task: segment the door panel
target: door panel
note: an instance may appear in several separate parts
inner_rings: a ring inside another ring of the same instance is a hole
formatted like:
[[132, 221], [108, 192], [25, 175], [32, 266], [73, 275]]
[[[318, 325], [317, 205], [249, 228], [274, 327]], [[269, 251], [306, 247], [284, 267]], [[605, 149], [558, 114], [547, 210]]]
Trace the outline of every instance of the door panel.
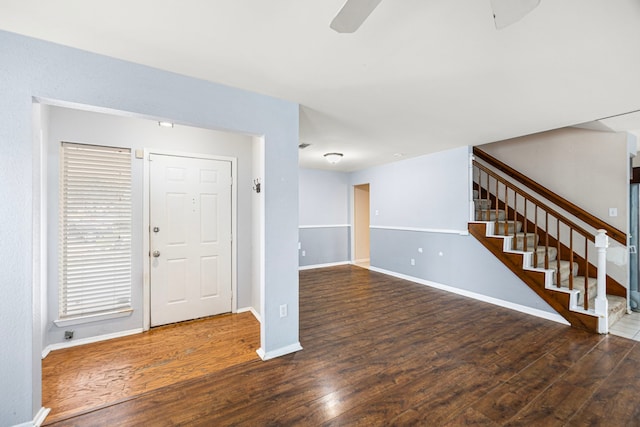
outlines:
[[150, 158], [150, 216], [151, 234], [150, 238], [151, 258], [151, 326], [157, 326], [231, 311], [231, 163], [227, 161], [160, 155], [152, 154]]

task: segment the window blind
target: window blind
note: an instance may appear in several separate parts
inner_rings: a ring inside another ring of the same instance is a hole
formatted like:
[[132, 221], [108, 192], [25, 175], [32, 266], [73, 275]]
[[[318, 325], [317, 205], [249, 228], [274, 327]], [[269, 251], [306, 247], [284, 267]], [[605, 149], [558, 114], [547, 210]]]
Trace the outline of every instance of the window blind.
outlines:
[[63, 142], [61, 147], [60, 212], [60, 269], [59, 318], [63, 319], [114, 312], [131, 309], [131, 253], [132, 235], [131, 174], [131, 153], [129, 149], [96, 146]]

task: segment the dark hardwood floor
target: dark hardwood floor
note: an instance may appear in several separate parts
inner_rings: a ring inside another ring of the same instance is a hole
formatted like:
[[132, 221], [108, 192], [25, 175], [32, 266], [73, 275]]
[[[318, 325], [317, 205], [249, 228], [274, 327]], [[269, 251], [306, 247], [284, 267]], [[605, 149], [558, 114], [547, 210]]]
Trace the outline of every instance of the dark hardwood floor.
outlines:
[[640, 426], [640, 348], [637, 342], [618, 337], [597, 335], [352, 266], [300, 272], [301, 342], [305, 350], [266, 362], [250, 360], [141, 393], [111, 405], [51, 424], [57, 426], [224, 426], [228, 425], [257, 426], [350, 426], [459, 425], [512, 426]]

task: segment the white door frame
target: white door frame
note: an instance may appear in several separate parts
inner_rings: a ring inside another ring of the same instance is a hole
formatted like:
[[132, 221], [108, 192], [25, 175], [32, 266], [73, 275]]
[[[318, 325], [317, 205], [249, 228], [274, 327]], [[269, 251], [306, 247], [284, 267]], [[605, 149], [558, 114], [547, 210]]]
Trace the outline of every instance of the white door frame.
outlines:
[[231, 227], [233, 238], [231, 248], [231, 270], [232, 300], [231, 307], [232, 313], [236, 313], [238, 309], [237, 304], [237, 158], [233, 157], [220, 156], [156, 149], [150, 149], [144, 148], [144, 155], [143, 180], [143, 236], [147, 236], [143, 240], [143, 259], [145, 260], [143, 268], [143, 330], [146, 331], [150, 329], [150, 265], [149, 261], [150, 245], [150, 171], [149, 158], [150, 154], [164, 155], [182, 157], [226, 161], [230, 161], [232, 174], [231, 209]]

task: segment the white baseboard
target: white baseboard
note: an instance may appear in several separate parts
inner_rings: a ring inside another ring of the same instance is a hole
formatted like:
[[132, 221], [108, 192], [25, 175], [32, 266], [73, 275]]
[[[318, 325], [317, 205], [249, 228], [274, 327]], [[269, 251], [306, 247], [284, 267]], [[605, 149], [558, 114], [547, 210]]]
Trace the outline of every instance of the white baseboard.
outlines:
[[44, 422], [51, 410], [51, 408], [47, 408], [41, 407], [40, 409], [34, 418], [33, 423], [34, 427], [40, 427]]
[[568, 321], [558, 314], [556, 314], [503, 300], [466, 290], [406, 275], [370, 266], [370, 270], [395, 277], [442, 290], [492, 304], [517, 311], [534, 316], [566, 325], [570, 325]]
[[43, 359], [48, 355], [50, 351], [67, 348], [103, 341], [115, 338], [118, 338], [135, 334], [142, 333], [144, 329], [140, 328], [119, 332], [92, 337], [85, 338], [74, 340], [67, 341], [67, 342], [51, 344], [44, 349], [42, 353], [42, 357]]
[[245, 307], [237, 310], [237, 313], [251, 312], [256, 319], [259, 323], [262, 323], [261, 317], [259, 313], [252, 307]]
[[266, 353], [262, 347], [256, 351], [260, 358], [265, 361], [299, 351], [303, 349], [299, 342], [278, 349], [267, 352]]
[[344, 262], [340, 262], [321, 264], [309, 265], [305, 266], [301, 266], [300, 265], [299, 270], [306, 270], [313, 269], [330, 267], [343, 265], [347, 265], [351, 263], [350, 261], [342, 261]]
[[12, 427], [39, 427], [41, 426], [48, 415], [51, 409], [42, 407], [40, 409], [32, 421], [27, 422], [15, 425]]

